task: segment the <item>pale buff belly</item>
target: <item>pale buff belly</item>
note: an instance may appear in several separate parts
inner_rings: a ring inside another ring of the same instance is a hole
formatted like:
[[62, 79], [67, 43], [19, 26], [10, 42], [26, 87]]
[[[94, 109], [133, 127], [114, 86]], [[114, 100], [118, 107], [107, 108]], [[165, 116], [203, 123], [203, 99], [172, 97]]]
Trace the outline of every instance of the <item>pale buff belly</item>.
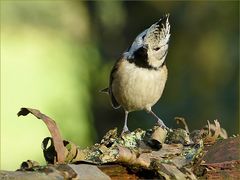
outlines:
[[120, 67], [118, 71], [115, 73], [113, 82], [112, 83], [112, 91], [114, 96], [119, 104], [126, 110], [130, 112], [132, 111], [141, 110], [145, 109], [149, 111], [154, 104], [159, 100], [162, 94], [167, 78], [167, 69], [165, 65], [159, 71], [135, 67], [135, 64], [126, 64], [129, 62], [123, 62]]

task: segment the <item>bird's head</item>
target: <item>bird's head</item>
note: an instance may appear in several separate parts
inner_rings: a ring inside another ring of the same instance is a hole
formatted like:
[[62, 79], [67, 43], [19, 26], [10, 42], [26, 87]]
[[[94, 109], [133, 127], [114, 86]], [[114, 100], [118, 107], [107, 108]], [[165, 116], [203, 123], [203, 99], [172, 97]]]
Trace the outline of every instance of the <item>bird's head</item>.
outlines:
[[135, 59], [135, 61], [139, 61], [137, 60], [143, 61], [144, 59], [148, 65], [153, 67], [156, 68], [160, 67], [164, 63], [168, 50], [168, 45], [170, 37], [170, 25], [168, 20], [169, 16], [168, 13], [166, 16], [162, 18], [157, 22], [152, 25], [147, 29], [145, 30], [136, 37], [133, 43], [126, 53], [128, 58], [131, 59]]

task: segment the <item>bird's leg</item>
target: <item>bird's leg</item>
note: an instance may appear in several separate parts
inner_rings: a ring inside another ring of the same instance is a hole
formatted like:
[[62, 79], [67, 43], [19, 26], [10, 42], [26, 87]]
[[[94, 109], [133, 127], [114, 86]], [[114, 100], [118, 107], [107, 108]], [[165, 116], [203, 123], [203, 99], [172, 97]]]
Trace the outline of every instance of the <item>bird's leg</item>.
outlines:
[[148, 112], [153, 115], [157, 120], [157, 125], [159, 125], [159, 126], [168, 130], [169, 130], [169, 129], [159, 117], [151, 110]]
[[127, 125], [128, 111], [125, 111], [125, 115], [124, 126], [121, 134], [125, 134], [124, 133], [129, 131], [129, 130], [127, 126]]

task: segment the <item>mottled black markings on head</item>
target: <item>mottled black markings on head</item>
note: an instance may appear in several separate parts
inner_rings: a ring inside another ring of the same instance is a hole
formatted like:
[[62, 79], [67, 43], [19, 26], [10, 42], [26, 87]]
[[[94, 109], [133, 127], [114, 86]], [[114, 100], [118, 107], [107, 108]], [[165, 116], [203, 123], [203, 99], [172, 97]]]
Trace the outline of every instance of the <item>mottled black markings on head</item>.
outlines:
[[147, 62], [148, 56], [147, 49], [143, 47], [141, 47], [135, 51], [134, 54], [135, 59], [139, 60], [137, 61]]
[[133, 58], [126, 59], [129, 61], [127, 62], [133, 63], [138, 67], [144, 68], [152, 70], [157, 70], [159, 69], [154, 67], [150, 65], [149, 66], [148, 60], [148, 56], [147, 49], [143, 47], [140, 48], [134, 52], [134, 54]]

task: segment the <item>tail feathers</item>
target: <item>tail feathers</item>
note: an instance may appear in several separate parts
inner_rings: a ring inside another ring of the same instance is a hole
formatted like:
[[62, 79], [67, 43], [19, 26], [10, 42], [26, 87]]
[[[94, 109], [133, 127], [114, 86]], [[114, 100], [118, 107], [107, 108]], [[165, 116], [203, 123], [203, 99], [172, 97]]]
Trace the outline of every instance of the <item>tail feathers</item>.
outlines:
[[109, 88], [106, 88], [101, 90], [98, 92], [105, 93], [109, 94]]
[[117, 101], [116, 100], [114, 96], [113, 95], [109, 96], [111, 97], [111, 103], [113, 108], [116, 109], [120, 108], [121, 107]]
[[106, 88], [101, 90], [98, 92], [105, 93], [106, 93], [110, 95], [111, 103], [113, 108], [116, 109], [120, 108], [121, 107], [116, 100], [112, 93], [111, 93], [109, 88]]

